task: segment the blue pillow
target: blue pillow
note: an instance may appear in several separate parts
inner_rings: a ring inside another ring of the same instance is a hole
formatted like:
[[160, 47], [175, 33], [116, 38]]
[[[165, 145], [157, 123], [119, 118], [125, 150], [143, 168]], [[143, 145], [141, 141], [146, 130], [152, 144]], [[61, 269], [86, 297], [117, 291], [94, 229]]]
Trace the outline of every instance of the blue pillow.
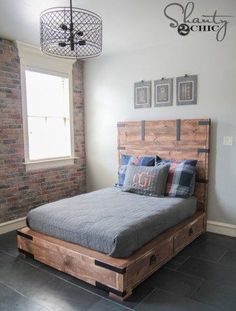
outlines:
[[125, 165], [132, 164], [140, 166], [155, 166], [155, 157], [151, 156], [134, 156], [126, 155], [122, 154], [121, 157], [121, 165]]
[[124, 183], [125, 178], [128, 165], [122, 165], [119, 167], [118, 174], [118, 181], [117, 186], [122, 187]]
[[126, 155], [122, 154], [121, 157], [121, 162], [120, 160], [121, 165], [118, 172], [118, 182], [117, 186], [123, 187], [125, 176], [127, 168], [128, 165], [147, 166], [155, 166], [155, 157], [153, 156], [143, 156], [135, 157], [137, 156]]
[[121, 165], [128, 165], [129, 162], [131, 157], [130, 155], [126, 155], [122, 154], [121, 157], [121, 161], [120, 159]]

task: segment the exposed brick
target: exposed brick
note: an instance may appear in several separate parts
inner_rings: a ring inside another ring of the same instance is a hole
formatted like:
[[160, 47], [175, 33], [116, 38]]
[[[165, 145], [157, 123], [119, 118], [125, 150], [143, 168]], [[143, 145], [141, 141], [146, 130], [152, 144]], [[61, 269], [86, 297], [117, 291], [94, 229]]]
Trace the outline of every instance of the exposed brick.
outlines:
[[38, 171], [26, 172], [24, 164], [24, 146], [20, 76], [20, 62], [17, 49], [14, 42], [0, 38], [0, 223], [25, 216], [29, 210], [42, 204], [58, 200], [59, 199], [76, 195], [86, 191], [86, 181], [84, 129], [84, 105], [83, 82], [83, 63], [80, 61], [76, 61], [73, 66], [73, 97], [75, 156], [79, 158], [75, 160], [75, 165]]

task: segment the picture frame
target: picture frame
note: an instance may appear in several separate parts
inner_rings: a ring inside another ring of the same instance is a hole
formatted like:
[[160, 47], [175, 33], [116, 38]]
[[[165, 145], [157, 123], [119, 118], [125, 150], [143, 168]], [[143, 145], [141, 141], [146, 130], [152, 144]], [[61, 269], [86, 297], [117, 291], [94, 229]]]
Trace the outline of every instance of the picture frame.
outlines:
[[184, 75], [186, 76], [178, 77], [176, 79], [176, 104], [179, 105], [196, 105], [197, 103], [197, 77], [198, 79], [197, 75]]
[[151, 81], [142, 81], [140, 82], [136, 82], [134, 85], [134, 107], [135, 109], [140, 108], [150, 108], [151, 106], [152, 99], [151, 88]]
[[154, 81], [154, 107], [161, 107], [172, 106], [173, 104], [173, 78], [166, 79], [162, 78], [162, 79]]

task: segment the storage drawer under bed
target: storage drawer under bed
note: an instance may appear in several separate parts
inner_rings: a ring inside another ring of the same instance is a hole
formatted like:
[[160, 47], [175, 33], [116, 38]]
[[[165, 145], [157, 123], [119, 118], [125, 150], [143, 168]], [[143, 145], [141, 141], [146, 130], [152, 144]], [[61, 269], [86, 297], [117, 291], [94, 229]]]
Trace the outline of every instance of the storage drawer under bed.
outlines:
[[204, 217], [203, 215], [201, 216], [190, 223], [181, 229], [177, 232], [176, 233], [173, 238], [174, 248], [174, 253], [176, 253], [183, 249], [184, 247], [192, 241], [199, 235], [203, 232], [204, 228]]
[[140, 283], [150, 275], [154, 272], [153, 271], [157, 270], [159, 266], [164, 265], [162, 264], [169, 260], [168, 259], [172, 257], [173, 249], [173, 240], [172, 237], [169, 238], [158, 245], [149, 252], [135, 263], [130, 265], [127, 270], [127, 285], [128, 287], [133, 286], [135, 286]]

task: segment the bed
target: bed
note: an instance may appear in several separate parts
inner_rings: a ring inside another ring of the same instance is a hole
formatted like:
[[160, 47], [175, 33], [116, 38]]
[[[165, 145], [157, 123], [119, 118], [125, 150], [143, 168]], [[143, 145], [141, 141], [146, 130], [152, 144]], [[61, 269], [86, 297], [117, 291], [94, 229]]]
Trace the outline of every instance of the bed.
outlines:
[[163, 157], [180, 160], [185, 159], [198, 159], [197, 182], [194, 196], [187, 199], [175, 198], [162, 198], [150, 197], [124, 192], [117, 188], [113, 187], [47, 204], [31, 211], [27, 216], [28, 226], [18, 231], [18, 244], [19, 252], [103, 289], [116, 299], [125, 299], [132, 294], [132, 290], [140, 283], [159, 268], [198, 236], [206, 230], [207, 190], [210, 123], [209, 119], [192, 119], [190, 120], [179, 120], [124, 122], [118, 123], [118, 148], [119, 160], [121, 154], [148, 155], [153, 155], [157, 154]]
[[158, 235], [173, 226], [194, 215], [197, 208], [197, 201], [195, 197], [191, 197], [187, 199], [177, 198], [160, 198], [135, 194], [136, 193], [123, 192], [118, 188], [112, 187], [73, 197], [44, 205], [29, 212], [27, 219], [29, 227], [34, 230], [62, 240], [78, 244], [85, 247], [107, 254], [113, 257], [120, 258], [127, 257]]

